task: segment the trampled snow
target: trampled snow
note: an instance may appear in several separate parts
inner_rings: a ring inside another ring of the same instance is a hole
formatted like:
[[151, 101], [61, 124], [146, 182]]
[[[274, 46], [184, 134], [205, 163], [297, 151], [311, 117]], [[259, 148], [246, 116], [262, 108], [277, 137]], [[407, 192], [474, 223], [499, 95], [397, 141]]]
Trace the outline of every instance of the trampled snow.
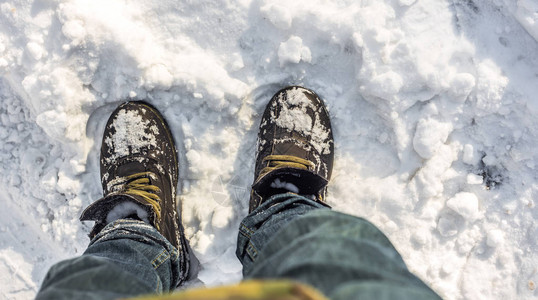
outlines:
[[335, 166], [327, 200], [336, 210], [367, 218], [384, 231], [402, 255], [409, 268], [446, 299], [532, 299], [538, 297], [538, 213], [535, 200], [538, 193], [538, 2], [534, 0], [307, 0], [285, 1], [263, 0], [198, 1], [90, 0], [19, 1], [0, 2], [0, 163], [2, 192], [0, 199], [0, 299], [28, 299], [34, 296], [48, 268], [59, 260], [79, 255], [86, 249], [91, 224], [82, 224], [77, 220], [83, 208], [102, 196], [99, 177], [99, 151], [103, 129], [110, 113], [122, 100], [146, 100], [158, 108], [168, 121], [180, 152], [180, 198], [187, 237], [202, 265], [198, 278], [207, 287], [241, 280], [241, 266], [234, 255], [238, 224], [248, 211], [249, 188], [253, 179], [256, 132], [265, 105], [276, 91], [288, 85], [303, 85], [319, 93], [329, 108], [335, 136]]

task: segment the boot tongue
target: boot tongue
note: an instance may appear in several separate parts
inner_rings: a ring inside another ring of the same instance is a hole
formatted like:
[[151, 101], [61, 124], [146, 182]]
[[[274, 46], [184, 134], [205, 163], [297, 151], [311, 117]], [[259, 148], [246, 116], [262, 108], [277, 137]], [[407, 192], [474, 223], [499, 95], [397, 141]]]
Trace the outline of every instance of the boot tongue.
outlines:
[[309, 160], [308, 159], [308, 152], [304, 149], [307, 147], [302, 141], [298, 140], [293, 140], [296, 142], [288, 141], [282, 142], [280, 143], [276, 142], [274, 146], [273, 154], [279, 155], [280, 154], [289, 155]]
[[[292, 167], [284, 167], [274, 170], [262, 177], [257, 179], [252, 187], [257, 194], [265, 198], [278, 193], [287, 191], [274, 182], [283, 182], [291, 184], [299, 190], [295, 194], [306, 195], [312, 195], [317, 196], [328, 183], [328, 180], [319, 175], [314, 170], [305, 170]], [[283, 154], [297, 157], [309, 160], [308, 154], [314, 150], [309, 151], [305, 150], [306, 145], [299, 138], [292, 141], [283, 141], [275, 143], [273, 153], [275, 155]]]
[[317, 174], [310, 171], [293, 168], [289, 168], [285, 167], [271, 172], [257, 181], [252, 187], [257, 194], [264, 198], [277, 194], [283, 191], [285, 189], [271, 187], [271, 185], [277, 181], [289, 183], [296, 187], [299, 195], [313, 195], [317, 197], [321, 190], [328, 184], [327, 180]]
[[[108, 182], [105, 192], [106, 196], [89, 205], [83, 212], [80, 218], [82, 220], [92, 220], [97, 222], [96, 227], [98, 223], [107, 224], [106, 219], [110, 211], [114, 209], [116, 204], [128, 201], [129, 202], [135, 203], [147, 211], [148, 218], [151, 224], [155, 218], [151, 205], [146, 202], [141, 196], [122, 193], [123, 186], [120, 182], [126, 183], [124, 174], [131, 175], [151, 171], [155, 174], [155, 170], [149, 170], [147, 166], [152, 166], [153, 164], [148, 163], [149, 158], [147, 157], [133, 155], [122, 159], [117, 162], [117, 167], [110, 176], [114, 176]], [[151, 177], [150, 182], [153, 180]]]
[[117, 205], [121, 203], [130, 202], [135, 205], [139, 205], [141, 209], [148, 213], [144, 215], [148, 217], [148, 223], [152, 224], [154, 217], [153, 212], [150, 206], [146, 205], [138, 199], [130, 195], [119, 194], [115, 195], [110, 195], [106, 197], [101, 198], [89, 205], [82, 213], [80, 217], [80, 221], [94, 221], [96, 222], [89, 236], [92, 238], [104, 228], [107, 224], [107, 218], [111, 210], [113, 210]]

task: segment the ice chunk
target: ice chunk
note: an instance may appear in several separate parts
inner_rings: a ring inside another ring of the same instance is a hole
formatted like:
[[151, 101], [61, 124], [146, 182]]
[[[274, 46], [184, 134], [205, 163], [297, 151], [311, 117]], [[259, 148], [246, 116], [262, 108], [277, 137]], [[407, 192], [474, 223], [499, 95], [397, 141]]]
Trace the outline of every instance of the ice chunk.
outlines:
[[475, 87], [476, 81], [474, 76], [468, 73], [460, 73], [455, 75], [452, 79], [450, 83], [449, 95], [451, 96], [451, 100], [456, 102], [463, 103], [467, 98], [471, 92], [474, 87]]
[[482, 158], [482, 162], [487, 166], [495, 166], [497, 163], [497, 159], [494, 155], [488, 154]]
[[416, 244], [421, 247], [429, 243], [430, 241], [431, 233], [427, 230], [423, 228], [421, 228], [415, 231], [411, 236], [411, 240]]
[[468, 173], [466, 180], [467, 178], [467, 184], [474, 185], [482, 184], [483, 182], [483, 180], [482, 176], [471, 173], [469, 175]]
[[38, 60], [41, 59], [45, 51], [42, 46], [34, 42], [29, 42], [27, 45], [27, 50], [30, 55], [34, 60]]
[[294, 64], [299, 63], [301, 60], [305, 62], [311, 62], [312, 57], [311, 52], [309, 48], [303, 45], [303, 41], [300, 37], [296, 36], [292, 36], [285, 42], [281, 43], [279, 47], [278, 54], [280, 65], [282, 67], [287, 64], [293, 63]]
[[504, 241], [503, 233], [501, 230], [497, 229], [493, 229], [493, 230], [488, 231], [487, 236], [487, 245], [494, 248], [500, 246]]
[[65, 22], [62, 28], [62, 32], [67, 38], [71, 39], [73, 44], [76, 45], [80, 44], [84, 38], [86, 34], [86, 30], [82, 21], [78, 20], [70, 20], [66, 22]]
[[200, 154], [195, 150], [189, 150], [186, 154], [187, 162], [188, 160], [189, 165], [193, 166], [197, 166], [201, 164], [202, 162], [202, 158]]
[[471, 165], [474, 165], [476, 162], [474, 149], [472, 144], [466, 144], [463, 149], [463, 156], [462, 158], [464, 163]]
[[460, 192], [453, 197], [447, 201], [447, 206], [454, 211], [470, 222], [472, 222], [480, 218], [479, 207], [478, 199], [475, 194], [467, 192]]
[[449, 123], [443, 123], [438, 121], [434, 119], [429, 118], [427, 119], [422, 119], [418, 122], [416, 131], [413, 140], [413, 145], [416, 152], [424, 159], [428, 159], [434, 156], [440, 146], [445, 143], [448, 137], [452, 130], [452, 125]]

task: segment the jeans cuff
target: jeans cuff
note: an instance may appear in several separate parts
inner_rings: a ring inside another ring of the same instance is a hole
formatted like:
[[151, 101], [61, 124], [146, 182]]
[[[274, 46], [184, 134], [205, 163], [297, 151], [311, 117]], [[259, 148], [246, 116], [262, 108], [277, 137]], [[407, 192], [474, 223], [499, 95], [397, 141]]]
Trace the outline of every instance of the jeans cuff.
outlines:
[[327, 207], [309, 198], [292, 193], [276, 194], [265, 201], [248, 215], [242, 222], [239, 229], [238, 242], [236, 254], [239, 259], [243, 264], [245, 270], [250, 264], [256, 260], [258, 253], [270, 239], [278, 235], [278, 231], [295, 218], [312, 210], [323, 208]]

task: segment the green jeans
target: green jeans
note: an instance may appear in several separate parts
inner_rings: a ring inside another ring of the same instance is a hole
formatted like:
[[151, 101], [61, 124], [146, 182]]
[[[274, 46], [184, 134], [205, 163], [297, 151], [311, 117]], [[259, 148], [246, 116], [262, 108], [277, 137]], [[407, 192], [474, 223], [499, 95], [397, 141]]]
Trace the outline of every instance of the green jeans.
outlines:
[[[366, 220], [332, 211], [324, 206], [305, 197], [289, 194], [281, 194], [271, 197], [244, 219], [240, 226], [236, 253], [243, 266], [243, 274], [246, 279], [284, 278], [310, 284], [332, 299], [440, 299], [437, 295], [420, 280], [408, 271], [401, 257], [383, 233]], [[85, 253], [80, 257], [60, 262], [50, 268], [36, 299], [112, 299], [146, 294], [167, 292], [176, 289], [179, 278], [178, 251], [154, 228], [140, 221], [120, 220], [106, 226], [91, 242]]]
[[237, 255], [243, 264], [243, 273], [245, 278], [259, 279], [268, 278], [286, 278], [310, 284], [332, 299], [440, 299], [440, 297], [408, 270], [400, 255], [382, 232], [366, 220], [333, 211], [305, 197], [289, 194], [283, 194], [274, 196], [251, 213], [241, 224], [238, 241]]

